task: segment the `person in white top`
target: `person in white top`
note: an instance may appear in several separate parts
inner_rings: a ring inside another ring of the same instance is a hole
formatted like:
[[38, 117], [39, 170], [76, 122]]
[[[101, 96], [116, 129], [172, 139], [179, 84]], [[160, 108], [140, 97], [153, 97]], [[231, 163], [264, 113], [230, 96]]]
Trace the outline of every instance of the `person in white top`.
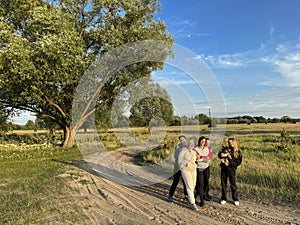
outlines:
[[197, 173], [196, 172], [197, 164], [195, 163], [197, 159], [196, 155], [196, 151], [194, 150], [195, 146], [194, 140], [190, 140], [188, 148], [183, 147], [179, 154], [178, 159], [178, 163], [187, 191], [189, 203], [191, 204], [193, 210], [198, 210], [197, 205], [196, 207], [195, 201], [194, 192], [196, 184], [196, 177]]
[[196, 177], [195, 197], [200, 196], [200, 206], [203, 207], [205, 203], [204, 202], [204, 172], [209, 166], [209, 159], [208, 161], [209, 149], [205, 146], [206, 140], [207, 139], [203, 136], [201, 136], [198, 140], [198, 145], [195, 149], [195, 150], [197, 153], [198, 158], [197, 161], [197, 173]]

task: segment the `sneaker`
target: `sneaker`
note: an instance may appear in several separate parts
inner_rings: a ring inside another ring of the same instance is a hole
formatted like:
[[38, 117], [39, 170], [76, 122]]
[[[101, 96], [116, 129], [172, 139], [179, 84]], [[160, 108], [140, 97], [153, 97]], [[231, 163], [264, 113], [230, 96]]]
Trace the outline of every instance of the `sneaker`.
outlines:
[[197, 204], [193, 204], [191, 205], [192, 209], [192, 210], [197, 211], [198, 211], [198, 209], [196, 205]]
[[173, 202], [173, 199], [170, 195], [168, 198], [168, 202], [171, 203]]
[[227, 203], [226, 202], [225, 200], [221, 200], [220, 203], [221, 204], [223, 205]]
[[239, 201], [234, 201], [234, 204], [237, 206], [239, 206]]

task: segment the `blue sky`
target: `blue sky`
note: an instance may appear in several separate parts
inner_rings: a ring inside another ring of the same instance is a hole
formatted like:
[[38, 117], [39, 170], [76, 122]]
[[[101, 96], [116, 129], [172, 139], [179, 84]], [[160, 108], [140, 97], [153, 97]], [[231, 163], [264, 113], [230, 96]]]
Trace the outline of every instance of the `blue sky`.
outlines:
[[[175, 0], [161, 0], [162, 11], [156, 17], [166, 23], [168, 32], [174, 37], [175, 44], [182, 46], [192, 51], [204, 61], [217, 79], [224, 97], [227, 117], [245, 115], [271, 117], [280, 117], [286, 115], [300, 119], [300, 0], [294, 0]], [[206, 101], [204, 97], [205, 93], [195, 94], [191, 82], [187, 82], [187, 77], [182, 71], [166, 68], [167, 70], [153, 74], [155, 78], [173, 75], [171, 79], [183, 88], [190, 91], [188, 95], [198, 104]], [[14, 119], [15, 123], [25, 124], [28, 119], [35, 119], [28, 114], [22, 114], [22, 116]], [[196, 109], [198, 113], [208, 114], [209, 103], [205, 103]]]
[[[245, 115], [271, 117], [279, 118], [285, 115], [300, 119], [300, 1], [296, 0], [208, 0], [161, 0], [162, 11], [156, 17], [166, 23], [168, 32], [172, 34], [175, 44], [185, 47], [192, 51], [203, 60], [215, 76], [221, 88], [224, 98], [227, 116]], [[191, 89], [191, 84], [185, 83], [186, 77], [181, 71], [172, 71], [173, 80], [187, 90]], [[198, 112], [208, 114], [209, 105], [204, 105]], [[160, 73], [156, 73], [154, 77], [166, 76], [168, 69]], [[188, 94], [195, 98], [195, 93], [191, 92]]]

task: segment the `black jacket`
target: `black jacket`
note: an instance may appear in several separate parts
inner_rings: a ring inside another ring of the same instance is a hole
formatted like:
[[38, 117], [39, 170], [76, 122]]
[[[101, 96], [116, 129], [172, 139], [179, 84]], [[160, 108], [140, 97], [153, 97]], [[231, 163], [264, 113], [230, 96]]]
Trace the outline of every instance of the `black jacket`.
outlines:
[[[237, 169], [238, 166], [241, 165], [242, 161], [242, 154], [240, 150], [238, 150], [238, 156], [236, 157], [234, 156], [234, 152], [232, 148], [230, 152], [231, 158], [230, 160], [228, 157], [229, 165], [227, 166], [221, 162], [220, 165], [222, 167], [226, 168]], [[218, 158], [221, 158], [221, 155], [222, 151], [218, 153]]]

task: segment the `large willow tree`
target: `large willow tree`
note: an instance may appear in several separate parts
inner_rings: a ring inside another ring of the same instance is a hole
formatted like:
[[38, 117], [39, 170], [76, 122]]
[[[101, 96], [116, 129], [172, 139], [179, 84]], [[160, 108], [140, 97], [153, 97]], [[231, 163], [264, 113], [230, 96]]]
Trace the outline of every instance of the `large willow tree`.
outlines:
[[[0, 2], [0, 103], [9, 109], [26, 110], [34, 113], [39, 117], [43, 117], [51, 120], [62, 128], [64, 132], [64, 147], [71, 147], [74, 143], [74, 136], [79, 126], [72, 125], [72, 103], [77, 86], [85, 71], [92, 62], [111, 49], [130, 42], [145, 40], [159, 40], [173, 42], [172, 38], [166, 31], [164, 22], [153, 19], [160, 9], [157, 0], [50, 0], [11, 0]], [[129, 83], [142, 77], [149, 77], [152, 71], [161, 68], [163, 63], [147, 61], [128, 66], [123, 70], [114, 74], [105, 85], [99, 94], [96, 108], [109, 108], [111, 104], [122, 88]]]

